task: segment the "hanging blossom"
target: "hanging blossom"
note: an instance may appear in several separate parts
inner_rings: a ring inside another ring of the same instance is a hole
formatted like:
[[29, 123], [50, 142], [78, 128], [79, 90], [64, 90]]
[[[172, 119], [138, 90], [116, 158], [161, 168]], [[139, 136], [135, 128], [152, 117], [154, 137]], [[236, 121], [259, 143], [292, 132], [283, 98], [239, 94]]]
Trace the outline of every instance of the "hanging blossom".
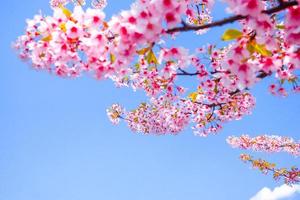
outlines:
[[[177, 99], [177, 97], [172, 95], [166, 96], [160, 96], [156, 98], [152, 97], [150, 103], [142, 103], [135, 109], [129, 112], [124, 112], [122, 116], [111, 113], [120, 113], [119, 108], [114, 105], [108, 110], [108, 115], [116, 121], [119, 122], [118, 118], [124, 119], [128, 122], [128, 126], [135, 132], [149, 134], [163, 135], [164, 134], [178, 134], [190, 123], [194, 123], [193, 129], [195, 134], [201, 136], [207, 136], [211, 134], [216, 134], [222, 127], [219, 123], [228, 121], [231, 119], [235, 119], [249, 113], [253, 106], [252, 100], [250, 100], [251, 103], [247, 102], [250, 98], [249, 94], [236, 95], [228, 104], [224, 103], [222, 108], [218, 105], [208, 105], [197, 103], [192, 99]], [[234, 107], [234, 105], [238, 105], [237, 101], [243, 101], [245, 106], [238, 107]], [[177, 89], [181, 91], [181, 88]]]
[[153, 133], [159, 135], [168, 133], [173, 134], [177, 134], [182, 131], [189, 121], [189, 116], [188, 112], [183, 105], [179, 109], [180, 103], [178, 102], [177, 104], [173, 104], [172, 99], [173, 97], [167, 97], [161, 96], [159, 99], [151, 98], [151, 104], [141, 103], [139, 107], [133, 111], [127, 112], [122, 116], [119, 113], [120, 108], [113, 105], [108, 111], [108, 115], [112, 118], [116, 120], [116, 117], [124, 119], [128, 121], [128, 124], [131, 129], [136, 132], [148, 134]]
[[281, 152], [281, 151], [289, 153], [293, 155], [298, 156], [300, 155], [300, 144], [299, 142], [295, 142], [292, 138], [280, 136], [271, 135], [271, 136], [267, 135], [263, 135], [251, 138], [249, 135], [243, 135], [239, 137], [231, 136], [227, 138], [227, 142], [234, 148], [238, 148], [248, 150], [258, 151], [265, 152], [273, 153], [274, 152]]

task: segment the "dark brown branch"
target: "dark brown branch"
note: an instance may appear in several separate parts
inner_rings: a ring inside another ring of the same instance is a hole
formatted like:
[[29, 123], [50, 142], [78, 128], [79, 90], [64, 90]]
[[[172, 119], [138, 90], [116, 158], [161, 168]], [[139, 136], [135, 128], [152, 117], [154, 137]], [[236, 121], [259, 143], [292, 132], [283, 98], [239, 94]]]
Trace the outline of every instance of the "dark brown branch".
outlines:
[[180, 68], [178, 70], [181, 72], [177, 73], [176, 74], [176, 75], [187, 76], [196, 76], [200, 74], [200, 72], [191, 73], [184, 70]]
[[[180, 68], [178, 70], [181, 72], [177, 73], [176, 74], [176, 75], [181, 76], [196, 76], [202, 73], [198, 72], [193, 72], [195, 73], [188, 72]], [[271, 73], [267, 73], [263, 71], [260, 71], [260, 72], [256, 77], [260, 79], [264, 79], [266, 77], [271, 75]], [[214, 72], [210, 72], [210, 74], [222, 73], [226, 73], [229, 71], [212, 71]]]
[[213, 103], [209, 104], [195, 101], [194, 103], [205, 106], [212, 108], [216, 109], [214, 108], [220, 106], [227, 104], [225, 103]]
[[267, 73], [263, 71], [261, 71], [256, 77], [260, 79], [263, 79], [271, 75], [273, 73]]
[[[170, 29], [167, 30], [166, 33], [171, 34], [177, 32], [197, 31], [200, 30], [214, 27], [219, 26], [226, 25], [224, 24], [232, 23], [239, 20], [245, 19], [249, 16], [240, 15], [237, 15], [226, 18], [225, 18], [222, 20], [217, 21], [207, 24], [199, 26], [197, 26], [185, 25], [181, 27], [177, 27]], [[278, 6], [271, 8], [267, 10], [262, 11], [262, 13], [268, 14], [268, 15], [276, 13], [286, 9], [293, 6], [298, 5], [298, 2], [296, 1], [292, 1], [288, 2], [283, 2], [278, 5]]]

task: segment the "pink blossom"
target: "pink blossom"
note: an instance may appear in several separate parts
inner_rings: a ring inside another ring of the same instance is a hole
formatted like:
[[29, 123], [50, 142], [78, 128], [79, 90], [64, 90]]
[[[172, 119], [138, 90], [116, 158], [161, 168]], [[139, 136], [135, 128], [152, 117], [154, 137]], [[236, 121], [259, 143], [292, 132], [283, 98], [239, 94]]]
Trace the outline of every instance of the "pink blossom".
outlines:
[[276, 152], [284, 151], [293, 155], [298, 156], [300, 155], [300, 144], [299, 142], [295, 142], [292, 138], [279, 136], [271, 135], [272, 136], [267, 135], [263, 135], [251, 138], [251, 137], [247, 135], [243, 135], [239, 137], [233, 137], [235, 136], [228, 137], [227, 141], [233, 148], [250, 149], [255, 151]]

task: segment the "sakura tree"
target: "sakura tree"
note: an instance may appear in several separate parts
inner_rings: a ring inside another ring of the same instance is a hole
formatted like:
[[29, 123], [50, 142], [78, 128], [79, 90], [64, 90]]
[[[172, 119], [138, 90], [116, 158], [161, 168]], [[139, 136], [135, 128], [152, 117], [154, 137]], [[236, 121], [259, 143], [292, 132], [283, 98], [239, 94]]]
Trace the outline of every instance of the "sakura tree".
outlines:
[[[85, 0], [73, 0], [71, 5], [67, 5], [71, 0], [51, 0], [50, 4], [53, 10], [53, 16], [46, 16], [40, 13], [28, 20], [25, 34], [19, 37], [14, 44], [21, 59], [29, 61], [35, 69], [47, 71], [58, 76], [75, 78], [88, 74], [100, 80], [110, 79], [119, 87], [130, 87], [134, 90], [144, 90], [150, 101], [141, 103], [135, 110], [127, 110], [115, 103], [106, 111], [113, 124], [117, 124], [123, 119], [132, 131], [145, 134], [163, 135], [168, 134], [177, 135], [189, 125], [196, 135], [204, 137], [216, 134], [221, 130], [224, 123], [233, 120], [238, 120], [249, 114], [255, 105], [255, 99], [251, 92], [251, 87], [267, 77], [273, 79], [273, 83], [269, 87], [269, 92], [274, 95], [283, 96], [300, 92], [297, 73], [300, 68], [300, 0], [224, 0], [228, 5], [227, 10], [232, 16], [219, 20], [214, 20], [211, 14], [215, 0], [136, 0], [129, 9], [118, 14], [106, 21], [103, 10], [106, 5], [106, 0], [93, 0], [90, 8], [85, 9]], [[243, 135], [238, 137], [232, 136], [226, 140], [233, 148], [263, 152], [286, 152], [295, 156], [300, 156], [300, 143], [291, 138], [272, 135], [263, 135], [256, 137]], [[212, 44], [198, 47], [192, 52], [182, 46], [172, 46], [167, 42], [170, 38], [174, 39], [183, 32], [191, 31], [199, 35], [207, 33], [208, 29], [234, 22], [239, 23], [239, 29], [227, 29], [220, 38], [227, 44], [222, 47]], [[261, 159], [256, 159], [247, 154], [242, 154], [241, 159], [264, 173], [272, 173], [275, 179], [282, 179], [289, 185], [300, 181], [300, 171], [297, 167], [279, 168], [274, 164]], [[181, 77], [193, 79], [194, 87], [189, 89], [180, 84]], [[73, 5], [73, 12], [68, 8]]]

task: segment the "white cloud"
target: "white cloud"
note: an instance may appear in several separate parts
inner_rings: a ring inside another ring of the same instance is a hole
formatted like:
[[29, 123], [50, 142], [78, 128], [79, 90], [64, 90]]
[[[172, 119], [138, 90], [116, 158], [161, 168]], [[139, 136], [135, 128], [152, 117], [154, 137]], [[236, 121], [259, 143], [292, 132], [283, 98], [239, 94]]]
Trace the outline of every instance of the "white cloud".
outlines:
[[249, 199], [252, 200], [281, 200], [292, 196], [297, 193], [300, 193], [300, 185], [293, 185], [292, 187], [285, 184], [275, 188], [273, 191], [270, 189], [266, 187], [262, 188], [256, 195]]

